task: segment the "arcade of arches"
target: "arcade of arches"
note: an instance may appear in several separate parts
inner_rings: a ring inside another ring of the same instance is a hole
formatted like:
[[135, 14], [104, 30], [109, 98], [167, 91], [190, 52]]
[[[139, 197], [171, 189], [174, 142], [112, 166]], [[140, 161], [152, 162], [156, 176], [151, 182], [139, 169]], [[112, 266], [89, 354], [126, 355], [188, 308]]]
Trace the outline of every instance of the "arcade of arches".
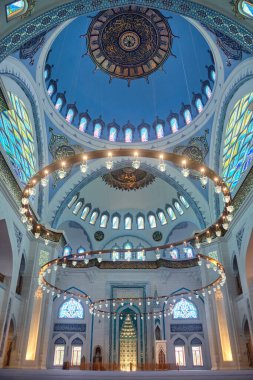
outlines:
[[[131, 372], [133, 378], [149, 371], [150, 377], [195, 371], [197, 377], [207, 371], [221, 379], [225, 371], [237, 371], [238, 378], [252, 378], [253, 374], [253, 79], [253, 1], [225, 0], [218, 7], [215, 0], [182, 1], [68, 0], [28, 0], [18, 1], [2, 0], [0, 6], [0, 354], [0, 376], [17, 376], [31, 369], [64, 375], [73, 369], [78, 376], [86, 371], [89, 377], [95, 370], [101, 376], [109, 371]], [[30, 179], [39, 171], [40, 185], [34, 180], [27, 193], [23, 192]], [[181, 163], [164, 160], [167, 153], [179, 154]], [[213, 170], [217, 178], [207, 178], [204, 166]], [[52, 173], [44, 168], [57, 161], [59, 166]], [[88, 160], [90, 152], [96, 152], [95, 159]], [[129, 149], [129, 156], [121, 153], [124, 148]], [[215, 281], [218, 274], [222, 279], [219, 285]], [[83, 154], [81, 163], [75, 158]], [[157, 156], [147, 153], [157, 151]]]

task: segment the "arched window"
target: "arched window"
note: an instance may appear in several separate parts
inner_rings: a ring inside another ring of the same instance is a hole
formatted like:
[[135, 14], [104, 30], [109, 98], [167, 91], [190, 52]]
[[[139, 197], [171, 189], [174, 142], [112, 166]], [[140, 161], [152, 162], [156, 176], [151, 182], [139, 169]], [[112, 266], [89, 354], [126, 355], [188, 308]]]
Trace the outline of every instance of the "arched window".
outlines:
[[49, 85], [47, 92], [50, 97], [52, 97], [55, 92], [56, 92], [56, 88], [53, 82], [52, 81]]
[[72, 341], [71, 346], [72, 346], [71, 355], [71, 366], [80, 366], [81, 362], [82, 350], [83, 343], [81, 339], [80, 338], [76, 338]]
[[48, 78], [49, 80], [50, 72], [48, 68], [47, 68], [45, 68], [44, 72], [44, 76], [45, 82]]
[[114, 142], [116, 141], [117, 137], [117, 128], [113, 126], [111, 126], [109, 130], [109, 141]]
[[84, 247], [80, 246], [77, 250], [78, 255], [79, 254], [82, 254], [86, 252], [86, 249]]
[[99, 212], [97, 211], [93, 211], [90, 218], [90, 222], [88, 222], [92, 225], [96, 225], [95, 224], [98, 218], [99, 214]]
[[182, 208], [179, 203], [180, 202], [175, 201], [174, 204], [174, 206], [180, 215], [183, 215], [184, 212]]
[[199, 113], [201, 113], [203, 110], [203, 104], [201, 98], [197, 98], [195, 101], [195, 105], [198, 112]]
[[204, 91], [207, 98], [210, 99], [212, 95], [212, 92], [210, 87], [207, 83], [204, 88]]
[[172, 207], [170, 206], [167, 207], [167, 212], [171, 220], [174, 221], [176, 219], [176, 215]]
[[142, 245], [139, 245], [138, 249], [139, 249], [137, 252], [137, 258], [138, 260], [142, 260], [144, 261], [146, 257], [146, 253], [145, 252], [143, 249]]
[[140, 231], [141, 230], [145, 228], [145, 223], [144, 216], [141, 215], [137, 217], [137, 227]]
[[104, 213], [101, 215], [100, 226], [102, 228], [106, 228], [108, 223], [109, 217], [110, 216], [106, 213]]
[[79, 125], [79, 129], [81, 132], [85, 132], [87, 128], [88, 124], [88, 120], [87, 117], [83, 116], [80, 118]]
[[65, 349], [66, 343], [64, 339], [62, 338], [58, 338], [55, 342], [54, 356], [54, 360], [53, 365], [56, 366], [63, 366], [64, 360]]
[[95, 122], [94, 129], [94, 137], [96, 138], [100, 138], [102, 133], [102, 124], [98, 122], [96, 124]]
[[244, 1], [239, 1], [238, 8], [239, 12], [244, 16], [249, 18], [253, 18], [253, 5], [252, 1], [248, 1], [242, 0]]
[[253, 101], [253, 92], [244, 97], [236, 103], [230, 115], [229, 121], [226, 127], [223, 151], [223, 171], [222, 175], [224, 180], [230, 188], [232, 192], [238, 183], [242, 174], [248, 169], [253, 159], [253, 148], [252, 144], [253, 136], [253, 111], [248, 107]]
[[210, 78], [214, 83], [216, 79], [216, 73], [214, 69], [213, 68], [210, 72]]
[[60, 319], [83, 319], [84, 317], [84, 310], [82, 304], [74, 299], [75, 298], [70, 298], [62, 304], [59, 310], [58, 317]]
[[86, 219], [90, 211], [91, 207], [89, 206], [85, 206], [83, 210], [81, 215], [81, 219], [84, 220]]
[[[129, 250], [133, 249], [133, 245], [132, 243], [128, 241], [129, 242], [124, 243], [123, 248], [124, 249]], [[125, 252], [124, 255], [125, 260], [129, 260], [127, 261], [131, 260], [132, 256], [132, 253], [130, 252]]]
[[170, 255], [173, 260], [177, 260], [179, 257], [179, 250], [176, 248], [174, 248], [169, 251]]
[[177, 132], [179, 128], [178, 121], [175, 117], [174, 117], [170, 119], [170, 125], [172, 133], [176, 133]]
[[56, 103], [55, 104], [55, 109], [58, 111], [60, 111], [63, 105], [63, 100], [61, 96], [60, 95], [57, 99]]
[[71, 255], [72, 251], [72, 248], [68, 245], [66, 245], [63, 249], [63, 256], [65, 257], [66, 255], [66, 257], [70, 255]]
[[190, 259], [194, 257], [194, 252], [192, 247], [187, 247], [189, 246], [183, 248], [183, 249], [185, 253], [187, 258]]
[[182, 203], [185, 207], [185, 208], [189, 208], [190, 207], [189, 204], [184, 197], [185, 196], [179, 195], [179, 198]]
[[74, 110], [73, 108], [69, 108], [66, 116], [66, 121], [71, 124], [74, 118], [75, 114]]
[[76, 205], [73, 211], [73, 214], [76, 215], [78, 214], [81, 209], [83, 205], [83, 201], [79, 201]]
[[147, 142], [148, 140], [148, 131], [147, 127], [143, 127], [140, 129], [141, 141], [143, 142]]
[[156, 228], [157, 226], [156, 219], [154, 214], [150, 214], [148, 215], [148, 219], [150, 227], [151, 228]]
[[9, 93], [11, 104], [14, 110], [8, 111], [3, 111], [0, 115], [0, 144], [7, 154], [15, 172], [21, 180], [22, 184], [26, 184], [30, 178], [36, 173], [36, 166], [35, 151], [33, 129], [27, 110], [23, 102], [18, 97], [11, 93]]
[[116, 215], [112, 217], [112, 229], [119, 229], [120, 219], [121, 218], [117, 215]]
[[192, 350], [193, 366], [203, 366], [203, 362], [202, 347], [202, 343], [199, 338], [194, 338], [193, 340], [192, 338], [191, 344]]
[[129, 215], [125, 217], [124, 224], [125, 230], [131, 230], [132, 228], [132, 217]]
[[180, 339], [176, 339], [174, 343], [175, 349], [175, 360], [177, 365], [180, 366], [186, 366], [185, 353], [185, 343], [182, 339], [178, 338]]
[[189, 109], [185, 109], [183, 113], [185, 122], [187, 125], [191, 123], [192, 121], [192, 117], [191, 113]]
[[157, 215], [161, 224], [163, 225], [167, 224], [167, 221], [165, 215], [163, 211], [159, 211], [158, 210]]
[[131, 128], [126, 128], [125, 131], [125, 142], [127, 143], [131, 143], [133, 138], [133, 132]]
[[7, 5], [6, 6], [6, 13], [7, 21], [10, 21], [15, 18], [20, 16], [26, 12], [28, 7], [27, 6], [27, 1], [25, 0], [21, 0], [17, 1], [14, 1]]
[[71, 200], [68, 204], [68, 208], [71, 208], [77, 200], [78, 199], [78, 195], [77, 194], [73, 196]]
[[113, 249], [112, 254], [112, 259], [113, 261], [118, 260], [119, 260], [119, 253], [120, 249], [118, 245], [117, 244], [113, 246], [112, 251]]
[[164, 137], [164, 127], [161, 123], [157, 123], [159, 124], [156, 124], [155, 128], [156, 134], [157, 139], [160, 139]]
[[198, 312], [196, 306], [191, 302], [183, 298], [175, 304], [173, 311], [173, 319], [197, 319], [198, 317]]

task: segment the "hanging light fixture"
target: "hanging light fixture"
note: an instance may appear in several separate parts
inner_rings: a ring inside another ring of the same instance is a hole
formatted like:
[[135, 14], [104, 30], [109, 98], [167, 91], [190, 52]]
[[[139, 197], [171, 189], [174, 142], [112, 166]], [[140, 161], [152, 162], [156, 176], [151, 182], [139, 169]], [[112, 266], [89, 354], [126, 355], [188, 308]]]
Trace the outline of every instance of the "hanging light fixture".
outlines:
[[183, 159], [182, 164], [183, 167], [181, 171], [184, 177], [188, 177], [190, 173], [190, 171], [186, 166], [186, 160], [184, 160]]
[[158, 168], [161, 172], [165, 172], [166, 170], [166, 165], [163, 158], [163, 155], [160, 155], [160, 159], [159, 161]]
[[201, 246], [199, 241], [199, 237], [197, 236], [195, 240], [196, 240], [196, 241], [195, 245], [197, 249], [200, 249], [200, 245]]
[[61, 167], [62, 168], [58, 169], [58, 175], [59, 179], [64, 179], [66, 177], [67, 173], [64, 168], [65, 164], [65, 162], [63, 162], [61, 163]]
[[80, 169], [81, 173], [85, 174], [87, 172], [88, 168], [87, 160], [87, 156], [83, 156], [83, 161], [80, 165]]
[[157, 248], [156, 251], [156, 259], [159, 260], [161, 256], [159, 248]]
[[134, 160], [132, 162], [132, 167], [137, 170], [138, 168], [139, 170], [140, 164], [140, 160], [138, 158], [138, 152], [135, 152], [134, 155]]
[[112, 154], [110, 151], [108, 154], [108, 159], [104, 162], [106, 163], [106, 167], [109, 171], [110, 170], [113, 168], [113, 163], [114, 165], [112, 158]]
[[205, 169], [203, 168], [202, 167], [200, 171], [201, 171], [200, 181], [202, 186], [206, 186], [208, 181], [208, 177], [205, 175]]
[[230, 213], [232, 213], [234, 210], [234, 206], [232, 205], [228, 205], [227, 207], [227, 211]]
[[31, 196], [35, 196], [36, 194], [36, 188], [35, 187], [31, 187], [30, 189], [29, 187], [29, 195]]
[[220, 194], [222, 190], [221, 186], [218, 181], [220, 180], [216, 177], [214, 178], [215, 186], [215, 192], [218, 194]]
[[40, 236], [40, 227], [41, 226], [37, 225], [35, 235], [34, 233], [35, 239], [38, 239]]
[[49, 243], [49, 238], [48, 240], [49, 236], [49, 232], [48, 234], [47, 232], [46, 237], [44, 240], [45, 245], [47, 246]]
[[216, 228], [215, 233], [217, 237], [220, 237], [221, 235], [221, 231], [218, 224], [216, 224]]
[[103, 259], [102, 260], [102, 255], [103, 254], [99, 253], [98, 258], [99, 259], [97, 259], [99, 263], [101, 263]]
[[208, 244], [209, 242], [209, 245], [212, 241], [212, 237], [210, 235], [210, 231], [207, 231], [206, 240]]
[[22, 223], [26, 223], [28, 219], [26, 215], [22, 215], [21, 219]]
[[42, 187], [46, 187], [48, 184], [48, 178], [45, 177], [41, 179], [41, 183]]
[[228, 230], [229, 225], [227, 221], [226, 222], [226, 217], [224, 216], [222, 217], [223, 219], [222, 227], [226, 230]]
[[232, 214], [228, 214], [227, 217], [227, 219], [230, 223], [233, 219], [233, 215]]

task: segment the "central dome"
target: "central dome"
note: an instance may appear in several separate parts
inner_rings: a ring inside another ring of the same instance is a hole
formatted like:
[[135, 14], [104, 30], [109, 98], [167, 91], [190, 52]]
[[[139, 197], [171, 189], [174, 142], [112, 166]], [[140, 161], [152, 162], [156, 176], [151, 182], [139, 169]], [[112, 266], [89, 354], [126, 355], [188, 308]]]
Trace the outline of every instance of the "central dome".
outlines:
[[159, 11], [153, 9], [130, 6], [126, 8], [111, 9], [100, 13], [97, 17], [95, 17], [89, 28], [87, 36], [89, 53], [97, 67], [108, 73], [112, 77], [116, 77], [130, 80], [145, 77], [157, 70], [170, 55], [173, 35], [171, 30], [166, 20]]

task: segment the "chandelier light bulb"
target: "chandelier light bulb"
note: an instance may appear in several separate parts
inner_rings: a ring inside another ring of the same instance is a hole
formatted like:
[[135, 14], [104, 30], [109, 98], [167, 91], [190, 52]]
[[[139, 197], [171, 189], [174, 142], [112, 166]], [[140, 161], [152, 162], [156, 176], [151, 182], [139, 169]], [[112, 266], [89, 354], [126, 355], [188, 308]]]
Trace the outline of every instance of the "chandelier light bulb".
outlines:
[[22, 223], [26, 223], [28, 219], [26, 215], [22, 215], [21, 219]]
[[27, 197], [23, 197], [22, 200], [22, 204], [24, 205], [28, 205], [29, 201]]
[[189, 177], [190, 171], [188, 168], [183, 168], [181, 171], [184, 177]]
[[49, 240], [48, 239], [44, 239], [44, 242], [46, 246], [49, 244]]
[[72, 260], [72, 265], [75, 267], [77, 265], [77, 261], [75, 259], [73, 262]]
[[234, 206], [233, 205], [229, 205], [228, 207], [227, 205], [227, 210], [230, 214], [231, 213], [234, 211]]
[[29, 190], [30, 197], [31, 196], [35, 196], [36, 195], [36, 191], [35, 187], [31, 187]]
[[80, 169], [81, 173], [85, 174], [86, 173], [88, 169], [87, 158], [85, 155], [83, 158], [83, 161], [80, 165]]
[[39, 239], [40, 235], [40, 233], [39, 232], [35, 232], [34, 237], [35, 235], [35, 239]]
[[156, 259], [159, 260], [161, 256], [159, 249], [157, 249], [156, 252]]
[[220, 231], [219, 229], [215, 231], [216, 236], [219, 237], [221, 236], [221, 229]]
[[160, 158], [159, 165], [158, 163], [158, 168], [161, 172], [165, 172], [166, 170], [166, 164], [165, 164], [163, 159], [163, 155], [161, 155]]
[[64, 169], [65, 168], [62, 168], [58, 170], [58, 175], [59, 179], [64, 179], [66, 177], [67, 173]]
[[227, 219], [230, 223], [233, 219], [233, 215], [232, 214], [228, 214], [227, 217]]
[[100, 253], [98, 257], [98, 262], [101, 263], [103, 259], [102, 260], [102, 255]]
[[208, 182], [208, 177], [204, 175], [203, 174], [200, 178], [200, 181], [202, 186], [206, 186]]
[[20, 214], [22, 215], [26, 213], [27, 209], [23, 207], [22, 206], [19, 210]]
[[230, 196], [229, 195], [225, 195], [224, 198], [225, 203], [229, 203], [230, 201]]
[[106, 161], [106, 167], [109, 171], [110, 170], [113, 168], [113, 163], [114, 165], [112, 158], [112, 154], [110, 151], [108, 154], [108, 159]]
[[33, 229], [33, 225], [30, 223], [28, 223], [27, 226], [27, 230], [30, 231]]
[[215, 192], [218, 194], [220, 194], [222, 190], [221, 186], [220, 185], [216, 185], [215, 188]]
[[229, 225], [225, 220], [224, 223], [222, 225], [224, 229], [224, 230], [228, 230]]
[[132, 167], [137, 170], [138, 169], [140, 168], [140, 160], [138, 158], [138, 154], [136, 151], [134, 154], [134, 160], [132, 162]]
[[46, 187], [48, 184], [48, 179], [45, 177], [41, 179], [41, 183], [42, 187]]

